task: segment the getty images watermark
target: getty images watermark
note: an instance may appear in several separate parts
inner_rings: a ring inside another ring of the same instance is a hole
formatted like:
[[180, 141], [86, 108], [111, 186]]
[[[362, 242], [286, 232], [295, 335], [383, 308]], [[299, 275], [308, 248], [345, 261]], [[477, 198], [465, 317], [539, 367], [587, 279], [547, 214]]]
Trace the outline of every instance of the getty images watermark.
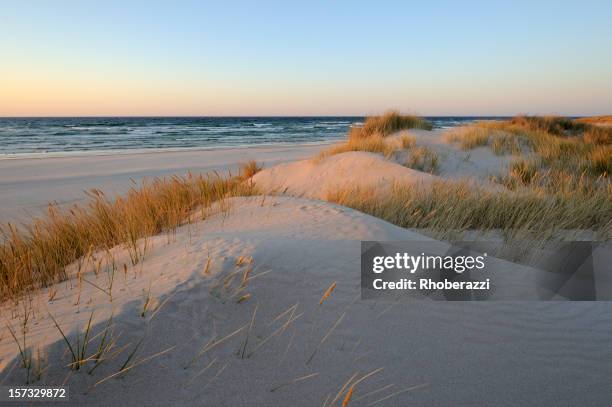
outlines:
[[583, 241], [561, 242], [535, 248], [527, 243], [528, 251], [511, 250], [499, 243], [460, 241], [449, 243], [433, 241], [381, 242], [363, 241], [361, 249], [361, 291], [363, 299], [381, 299], [402, 297], [452, 301], [496, 300], [568, 300], [581, 301], [612, 300], [612, 245], [608, 242], [587, 242]]

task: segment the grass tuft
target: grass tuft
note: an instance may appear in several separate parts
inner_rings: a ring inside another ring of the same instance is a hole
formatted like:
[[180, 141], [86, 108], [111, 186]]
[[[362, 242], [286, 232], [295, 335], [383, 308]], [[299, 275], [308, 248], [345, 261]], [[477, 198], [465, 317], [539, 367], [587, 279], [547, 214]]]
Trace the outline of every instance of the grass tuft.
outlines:
[[416, 146], [416, 139], [414, 136], [410, 135], [402, 135], [400, 139], [400, 144], [402, 149], [407, 150], [412, 148]]
[[0, 295], [1, 299], [14, 298], [27, 290], [51, 285], [68, 277], [67, 267], [77, 261], [81, 265], [91, 258], [91, 253], [96, 250], [107, 250], [121, 244], [129, 251], [133, 263], [141, 262], [147, 247], [146, 237], [165, 232], [171, 233], [189, 220], [189, 216], [196, 208], [209, 208], [213, 203], [234, 196], [254, 194], [253, 184], [243, 182], [245, 176], [252, 173], [258, 167], [250, 162], [241, 171], [241, 176], [200, 175], [174, 176], [170, 178], [158, 178], [131, 188], [126, 195], [111, 199], [98, 190], [88, 192], [89, 201], [85, 206], [76, 205], [67, 211], [61, 211], [56, 205], [50, 205], [47, 216], [35, 220], [32, 224], [19, 228], [11, 224], [0, 228], [1, 243], [0, 248]]
[[349, 137], [348, 142], [329, 148], [331, 149], [324, 150], [317, 156], [315, 160], [320, 160], [326, 157], [352, 151], [362, 151], [382, 154], [386, 157], [390, 157], [394, 152], [394, 148], [386, 142], [384, 138], [379, 134], [375, 134], [367, 138], [355, 137]]
[[251, 160], [241, 165], [240, 171], [240, 176], [244, 179], [249, 179], [253, 176], [260, 171], [261, 171], [262, 167], [257, 164], [255, 160]]
[[453, 238], [455, 234], [470, 230], [487, 231], [500, 231], [508, 238], [546, 240], [556, 235], [558, 231], [575, 230], [592, 230], [600, 237], [605, 240], [612, 238], [612, 202], [609, 198], [612, 188], [606, 194], [593, 191], [577, 194], [572, 191], [559, 191], [554, 194], [547, 194], [543, 190], [529, 189], [518, 189], [514, 191], [502, 191], [489, 189], [465, 182], [438, 181], [429, 186], [395, 184], [388, 196], [382, 197], [371, 189], [350, 188], [333, 192], [328, 195], [328, 200], [383, 219], [402, 227], [419, 229], [437, 238]]
[[420, 146], [414, 148], [410, 150], [410, 155], [404, 166], [421, 171], [426, 172], [433, 174], [437, 173], [439, 169], [439, 157], [437, 153], [432, 149], [428, 147], [424, 146]]
[[[353, 127], [350, 129], [347, 142], [334, 146], [329, 149], [323, 151], [314, 159], [315, 163], [329, 156], [351, 151], [363, 151], [377, 153], [382, 153], [385, 157], [390, 157], [396, 149], [391, 143], [387, 143], [385, 139], [388, 136], [398, 131], [406, 129], [417, 128], [431, 130], [433, 126], [426, 120], [416, 116], [402, 115], [394, 111], [390, 111], [381, 116], [368, 117], [362, 127]], [[414, 146], [416, 142], [414, 136], [404, 135], [400, 140], [400, 146], [404, 149], [408, 149]]]
[[412, 115], [403, 115], [396, 111], [389, 111], [380, 116], [367, 117], [362, 127], [353, 127], [349, 133], [349, 137], [363, 138], [378, 134], [385, 137], [400, 130], [416, 128], [419, 129], [431, 130], [433, 126], [430, 122], [422, 118]]

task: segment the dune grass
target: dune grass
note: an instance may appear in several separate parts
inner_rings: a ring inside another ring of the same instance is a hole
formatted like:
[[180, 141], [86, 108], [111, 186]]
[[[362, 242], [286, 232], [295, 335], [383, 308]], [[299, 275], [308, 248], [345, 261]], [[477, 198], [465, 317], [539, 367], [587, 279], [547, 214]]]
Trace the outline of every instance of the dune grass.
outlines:
[[402, 135], [400, 139], [400, 145], [402, 149], [407, 150], [412, 148], [416, 146], [416, 138], [412, 135]]
[[498, 130], [485, 127], [475, 126], [468, 126], [451, 130], [446, 133], [444, 138], [449, 142], [458, 142], [463, 150], [470, 150], [479, 147], [484, 147], [489, 146], [496, 155], [515, 154], [520, 154], [522, 149], [520, 141], [517, 135]]
[[438, 238], [456, 238], [457, 234], [468, 230], [489, 231], [500, 231], [510, 239], [530, 238], [544, 240], [554, 237], [559, 231], [592, 229], [600, 237], [605, 240], [612, 238], [612, 200], [607, 199], [604, 194], [584, 194], [578, 195], [562, 192], [552, 195], [533, 190], [509, 191], [505, 192], [482, 187], [465, 182], [437, 181], [429, 187], [395, 184], [390, 194], [382, 197], [371, 189], [350, 188], [329, 193], [327, 200], [353, 208], [403, 227], [420, 229]]
[[445, 133], [445, 138], [447, 142], [456, 142], [460, 143], [460, 147], [465, 150], [475, 149], [474, 148], [487, 146], [489, 144], [490, 134], [491, 133], [488, 129], [475, 126], [460, 127], [462, 128], [453, 129]]
[[508, 125], [532, 131], [540, 131], [559, 136], [567, 136], [581, 132], [587, 129], [588, 125], [569, 118], [556, 116], [533, 116], [519, 115], [509, 120]]
[[[607, 240], [611, 238], [612, 222], [612, 187], [609, 177], [612, 167], [612, 153], [606, 128], [597, 127], [565, 118], [520, 116], [506, 121], [488, 121], [449, 131], [446, 135], [447, 141], [460, 143], [461, 147], [467, 150], [479, 147], [488, 147], [497, 155], [511, 154], [515, 156], [508, 167], [507, 174], [491, 179], [504, 186], [504, 190], [482, 187], [469, 182], [443, 181], [435, 183], [431, 188], [396, 185], [388, 196], [382, 197], [373, 190], [352, 189], [336, 191], [329, 194], [329, 200], [384, 219], [400, 226], [426, 230], [436, 237], [447, 238], [452, 234], [468, 230], [487, 231], [501, 231], [504, 235], [518, 239], [529, 238], [544, 240], [551, 238], [561, 231], [582, 230], [593, 230], [597, 236]], [[410, 152], [404, 166], [436, 174], [439, 160], [435, 151], [422, 146], [415, 146], [412, 140], [400, 141], [400, 145]], [[357, 132], [348, 139], [363, 140], [362, 133]], [[383, 135], [375, 134], [377, 142], [384, 141]]]
[[608, 125], [612, 124], [612, 115], [604, 115], [600, 116], [597, 116], [583, 117], [576, 119], [577, 122], [590, 124], [603, 125]]
[[[390, 111], [380, 116], [373, 116], [366, 119], [363, 126], [351, 128], [346, 142], [322, 151], [315, 159], [315, 163], [326, 157], [333, 155], [351, 151], [364, 151], [368, 152], [381, 153], [387, 157], [392, 155], [396, 148], [385, 140], [386, 137], [398, 131], [407, 129], [416, 128], [429, 130], [433, 127], [431, 123], [424, 119], [416, 116], [408, 115], [402, 115], [395, 111]], [[414, 136], [404, 135], [400, 139], [399, 146], [405, 149], [410, 148], [415, 145], [415, 140]]]
[[389, 111], [380, 116], [367, 117], [362, 127], [353, 127], [350, 132], [349, 137], [368, 137], [375, 134], [379, 134], [384, 137], [401, 130], [415, 128], [420, 129], [431, 130], [434, 126], [428, 121], [415, 115], [403, 115], [396, 111]]
[[608, 145], [612, 144], [612, 126], [605, 127], [595, 126], [590, 126], [583, 132], [583, 138], [586, 143], [602, 145]]
[[258, 170], [257, 165], [252, 162], [245, 164], [238, 175], [222, 176], [218, 174], [177, 176], [169, 178], [158, 178], [132, 187], [126, 195], [111, 199], [98, 190], [88, 192], [89, 201], [84, 205], [76, 205], [65, 212], [50, 204], [47, 216], [35, 220], [29, 225], [18, 227], [10, 224], [0, 228], [3, 241], [0, 247], [0, 299], [12, 298], [30, 289], [46, 286], [68, 278], [67, 266], [98, 250], [107, 250], [118, 245], [126, 246], [133, 264], [140, 262], [146, 251], [146, 242], [138, 242], [143, 238], [165, 232], [171, 232], [189, 220], [189, 215], [200, 207], [202, 217], [206, 217], [206, 209], [216, 202], [232, 196], [253, 194], [254, 188], [246, 180]]
[[[575, 183], [577, 179], [582, 179], [582, 183], [590, 182], [592, 187], [606, 189], [609, 185], [609, 176], [612, 171], [612, 129], [576, 122], [568, 118], [520, 116], [507, 121], [478, 122], [471, 126], [450, 131], [446, 136], [447, 141], [460, 143], [462, 148], [469, 149], [481, 146], [489, 146], [497, 154], [511, 153], [516, 155], [529, 157], [532, 172], [536, 163], [538, 173], [528, 179], [538, 181], [539, 185], [532, 182], [518, 184], [534, 186], [545, 186], [552, 191], [560, 186], [561, 181], [567, 182], [562, 189], [571, 189], [571, 183]], [[522, 157], [518, 159], [509, 168], [511, 178], [517, 175], [517, 166], [525, 164]]]
[[352, 151], [361, 151], [377, 153], [381, 153], [386, 157], [390, 157], [394, 151], [394, 147], [388, 144], [380, 134], [374, 134], [366, 138], [356, 137], [349, 137], [348, 141], [330, 148], [322, 151], [319, 155], [315, 157], [315, 160], [320, 160], [326, 157]]
[[[534, 208], [534, 216], [542, 210], [542, 222], [536, 222], [537, 227], [547, 231], [546, 222], [551, 222], [555, 228], [593, 228], [600, 231], [609, 238], [609, 224], [612, 217], [612, 186], [609, 176], [612, 171], [612, 147], [609, 142], [606, 129], [560, 117], [541, 117], [519, 116], [510, 120], [479, 122], [465, 128], [449, 132], [446, 139], [451, 142], [459, 142], [464, 149], [487, 145], [496, 153], [511, 152], [516, 156], [509, 164], [505, 175], [491, 178], [511, 191], [513, 199], [529, 199], [537, 204]], [[520, 228], [524, 226], [511, 224], [507, 227]], [[541, 206], [544, 201], [549, 206]], [[497, 210], [492, 206], [491, 211]]]
[[433, 174], [437, 174], [439, 167], [439, 157], [437, 153], [432, 149], [428, 147], [424, 146], [410, 148], [410, 154], [408, 160], [403, 164], [407, 167], [421, 171], [426, 172]]

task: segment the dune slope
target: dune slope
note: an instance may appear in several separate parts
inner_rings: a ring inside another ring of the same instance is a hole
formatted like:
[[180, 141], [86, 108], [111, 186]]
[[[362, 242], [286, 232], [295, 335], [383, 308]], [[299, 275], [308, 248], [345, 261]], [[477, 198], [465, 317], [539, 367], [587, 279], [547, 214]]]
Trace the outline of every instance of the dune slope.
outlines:
[[[607, 303], [506, 303], [379, 302], [359, 300], [359, 262], [360, 240], [421, 240], [427, 238], [338, 205], [303, 199], [270, 196], [234, 199], [229, 214], [219, 214], [197, 224], [180, 228], [174, 236], [158, 236], [150, 240], [151, 249], [144, 263], [122, 269], [126, 256], [119, 247], [113, 252], [119, 267], [111, 287], [108, 270], [86, 272], [81, 289], [75, 280], [38, 292], [28, 303], [27, 347], [45, 346], [46, 366], [38, 385], [70, 385], [72, 402], [91, 405], [132, 404], [141, 405], [320, 405], [336, 396], [349, 377], [375, 372], [355, 388], [351, 405], [368, 405], [397, 392], [402, 392], [376, 405], [432, 405], [572, 404], [597, 405], [612, 397], [608, 382], [612, 369], [605, 361], [611, 357], [608, 344], [612, 334], [608, 316], [611, 310]], [[116, 345], [90, 376], [91, 362], [72, 373], [66, 366], [70, 361], [66, 346], [49, 315], [53, 315], [70, 339], [85, 326], [93, 310], [93, 340], [88, 353], [94, 352], [112, 311]], [[3, 384], [22, 384], [26, 373], [19, 363], [17, 347], [10, 337], [3, 337], [0, 346]], [[5, 304], [2, 313], [18, 334], [24, 308]], [[322, 305], [318, 304], [324, 292], [335, 281], [337, 286]], [[114, 376], [135, 349], [125, 373]]]

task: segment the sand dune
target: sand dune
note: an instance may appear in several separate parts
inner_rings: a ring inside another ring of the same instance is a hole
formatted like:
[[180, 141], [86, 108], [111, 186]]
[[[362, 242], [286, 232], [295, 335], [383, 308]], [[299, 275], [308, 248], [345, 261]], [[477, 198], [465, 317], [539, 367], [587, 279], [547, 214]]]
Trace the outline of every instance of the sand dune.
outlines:
[[435, 180], [446, 179], [467, 179], [499, 189], [499, 185], [493, 186], [488, 182], [490, 177], [501, 173], [511, 160], [511, 156], [498, 156], [485, 147], [466, 152], [444, 140], [443, 131], [410, 130], [400, 132], [387, 138], [387, 144], [398, 145], [401, 137], [408, 134], [416, 138], [417, 146], [424, 146], [430, 148], [440, 156], [440, 167], [437, 176], [403, 166], [410, 154], [409, 150], [398, 151], [391, 157], [386, 158], [379, 154], [360, 151], [342, 153], [319, 159], [308, 159], [285, 163], [266, 168], [253, 176], [253, 182], [263, 193], [279, 194], [325, 200], [329, 192], [355, 187], [372, 188], [381, 194], [387, 193], [394, 183], [422, 185], [426, 186]]
[[[142, 264], [128, 267], [125, 276], [121, 265], [128, 257], [119, 247], [113, 251], [119, 268], [109, 289], [109, 271], [88, 272], [80, 289], [75, 279], [41, 291], [32, 297], [26, 341], [31, 346], [49, 345], [45, 353], [49, 364], [40, 383], [48, 385], [69, 384], [73, 402], [100, 405], [118, 404], [181, 405], [322, 405], [326, 398], [333, 398], [352, 374], [376, 373], [356, 387], [354, 405], [366, 405], [395, 392], [407, 390], [380, 405], [496, 405], [514, 402], [597, 405], [612, 396], [606, 384], [612, 370], [603, 360], [610, 357], [606, 344], [612, 334], [606, 303], [506, 303], [380, 302], [359, 300], [359, 240], [420, 240], [428, 238], [344, 207], [305, 199], [271, 196], [233, 199], [229, 213], [220, 213], [203, 222], [180, 228], [174, 236], [158, 236], [149, 241], [153, 248]], [[66, 346], [48, 314], [53, 315], [66, 334], [83, 331], [93, 311], [94, 336], [103, 332], [112, 309], [118, 355], [110, 355], [91, 376], [82, 370], [65, 376], [68, 369], [58, 361], [69, 363]], [[24, 376], [13, 340], [3, 337], [0, 347], [4, 383], [22, 383]], [[2, 313], [17, 331], [22, 308], [5, 304]], [[117, 378], [113, 376], [144, 337], [134, 357], [135, 367]], [[322, 295], [334, 281], [338, 285], [322, 306], [317, 305]], [[245, 289], [240, 290], [242, 279], [252, 257], [252, 266]], [[505, 270], [513, 264], [499, 260], [497, 265]], [[150, 289], [150, 302], [141, 316]], [[49, 302], [49, 291], [58, 290]], [[598, 392], [589, 391], [598, 382]], [[247, 293], [251, 297], [237, 304]]]
[[[405, 151], [388, 158], [365, 152], [342, 153], [316, 162], [311, 159], [273, 165], [290, 157], [269, 153], [265, 169], [254, 176], [253, 181], [266, 195], [228, 200], [210, 218], [180, 227], [177, 232], [150, 237], [145, 261], [132, 267], [127, 251], [119, 246], [85, 264], [83, 275], [38, 291], [19, 304], [3, 303], [2, 314], [22, 345], [34, 352], [30, 377], [38, 385], [69, 385], [73, 403], [92, 405], [277, 405], [290, 406], [339, 405], [343, 386], [351, 377], [366, 377], [354, 390], [351, 406], [562, 404], [605, 405], [612, 396], [609, 341], [612, 336], [608, 303], [494, 302], [377, 301], [360, 299], [360, 240], [405, 241], [431, 241], [443, 254], [448, 245], [348, 208], [322, 201], [329, 190], [351, 186], [372, 186], [383, 192], [395, 181], [428, 185], [432, 180], [467, 176], [484, 183], [510, 159], [496, 156], [484, 147], [467, 153], [443, 141], [441, 132], [413, 131], [418, 144], [430, 147], [443, 157], [437, 176], [401, 166]], [[74, 345], [92, 318], [91, 342], [85, 354], [93, 356], [103, 337], [111, 346], [95, 363], [89, 362], [77, 371], [69, 371], [69, 349], [51, 316]], [[15, 341], [8, 333], [0, 339], [1, 384], [22, 384], [26, 376]], [[498, 280], [526, 292], [538, 271], [491, 257]], [[38, 181], [44, 190], [66, 182], [64, 165], [74, 168], [67, 160], [40, 164], [56, 168]], [[118, 182], [112, 158], [94, 162], [107, 168], [110, 182]], [[243, 155], [220, 156], [214, 162], [236, 161]], [[321, 297], [330, 287], [336, 287], [320, 306]], [[25, 337], [21, 325], [27, 315]], [[123, 168], [132, 175], [136, 168]], [[22, 185], [15, 172], [15, 185]], [[400, 135], [388, 138], [393, 143]]]
[[395, 182], [399, 182], [415, 184], [428, 184], [437, 177], [408, 168], [385, 158], [380, 155], [366, 152], [348, 152], [328, 157], [317, 162], [310, 159], [278, 165], [259, 172], [253, 177], [253, 181], [264, 193], [282, 193], [290, 195], [319, 199], [325, 199], [328, 192], [343, 188], [358, 186], [365, 187], [376, 187], [382, 194]]

